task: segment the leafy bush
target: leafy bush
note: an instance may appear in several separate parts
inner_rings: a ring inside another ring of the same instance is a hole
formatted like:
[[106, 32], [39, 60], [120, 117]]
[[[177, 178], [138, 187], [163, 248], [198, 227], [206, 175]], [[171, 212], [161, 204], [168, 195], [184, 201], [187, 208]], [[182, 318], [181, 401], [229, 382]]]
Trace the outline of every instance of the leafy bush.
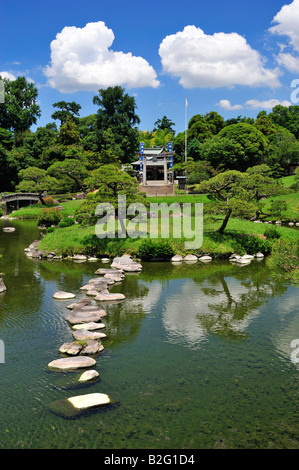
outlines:
[[154, 258], [159, 258], [168, 259], [172, 257], [175, 253], [175, 252], [170, 242], [166, 240], [157, 240], [155, 241], [151, 239], [144, 239], [140, 245], [138, 251], [138, 255], [141, 259], [148, 260]]
[[270, 227], [266, 229], [264, 233], [265, 237], [269, 240], [279, 239], [281, 236], [281, 235], [275, 227]]
[[272, 243], [271, 241], [264, 239], [254, 235], [241, 234], [236, 236], [235, 235], [235, 239], [233, 243], [234, 249], [237, 252], [241, 254], [245, 252], [246, 253], [252, 255], [257, 254], [255, 253], [261, 252], [265, 255], [271, 254]]
[[101, 239], [95, 235], [90, 235], [85, 237], [82, 241], [82, 243], [84, 247], [84, 253], [91, 256], [99, 256], [105, 254], [108, 240], [107, 238], [103, 239]]
[[65, 217], [62, 221], [59, 222], [58, 227], [63, 228], [71, 226], [75, 224], [75, 222], [73, 218], [69, 217]]
[[271, 216], [276, 217], [280, 219], [285, 211], [287, 210], [287, 204], [285, 200], [273, 200], [271, 201], [270, 214]]
[[[54, 204], [54, 200], [53, 197], [49, 196], [45, 197], [43, 199], [46, 205], [52, 205]], [[41, 204], [41, 201], [38, 201], [38, 204]]]
[[55, 229], [55, 227], [54, 226], [50, 226], [49, 228], [48, 226], [46, 233], [52, 233]]
[[62, 217], [59, 210], [58, 209], [54, 207], [55, 208], [46, 208], [41, 210], [37, 220], [38, 225], [49, 227], [52, 225], [57, 225], [62, 218]]
[[288, 280], [293, 283], [298, 284], [299, 282], [299, 244], [291, 244], [291, 243], [281, 239], [276, 242], [273, 246], [271, 257], [267, 261], [267, 266], [275, 272], [277, 276]]

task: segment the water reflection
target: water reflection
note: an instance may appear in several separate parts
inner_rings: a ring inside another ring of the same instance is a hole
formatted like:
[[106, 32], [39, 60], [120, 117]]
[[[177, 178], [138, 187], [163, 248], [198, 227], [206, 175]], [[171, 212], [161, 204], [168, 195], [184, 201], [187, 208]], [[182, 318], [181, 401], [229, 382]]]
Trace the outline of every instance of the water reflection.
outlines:
[[[207, 266], [198, 265], [190, 267], [183, 265], [164, 269], [168, 272], [167, 281], [161, 281], [163, 288], [158, 292], [152, 292], [155, 297], [155, 302], [163, 302], [162, 323], [168, 335], [168, 340], [196, 347], [209, 338], [209, 334], [215, 334], [224, 338], [236, 340], [242, 340], [248, 338], [248, 330], [251, 323], [260, 313], [260, 309], [270, 298], [280, 296], [286, 291], [287, 286], [271, 277], [264, 263], [249, 265], [240, 270], [238, 266], [233, 266], [227, 263], [224, 262]], [[161, 276], [163, 269], [162, 264], [159, 268], [159, 275]], [[150, 277], [148, 273], [145, 277], [148, 281]], [[144, 279], [142, 273], [140, 279]]]

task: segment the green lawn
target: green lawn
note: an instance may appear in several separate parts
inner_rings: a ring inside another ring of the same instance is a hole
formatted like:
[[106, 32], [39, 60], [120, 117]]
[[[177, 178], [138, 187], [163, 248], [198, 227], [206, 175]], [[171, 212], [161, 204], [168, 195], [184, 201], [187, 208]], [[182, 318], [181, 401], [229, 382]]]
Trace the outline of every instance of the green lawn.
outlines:
[[292, 176], [283, 177], [279, 179], [283, 185], [285, 187], [289, 187], [295, 183], [295, 175], [290, 175]]
[[[287, 209], [282, 215], [282, 220], [286, 220], [294, 222], [299, 222], [299, 192], [295, 192], [289, 194], [277, 196], [264, 200], [265, 204], [264, 209], [263, 207], [263, 212], [267, 212], [271, 206], [271, 201], [286, 201], [287, 205]], [[265, 220], [274, 220], [273, 218], [269, 217]]]
[[[45, 206], [43, 206], [40, 204], [35, 204], [37, 205], [27, 206], [15, 211], [8, 216], [13, 217], [29, 219], [33, 219], [37, 218], [40, 212]], [[62, 216], [66, 217], [70, 215], [74, 215], [75, 212], [82, 202], [82, 200], [71, 200], [69, 201], [60, 203], [59, 206], [62, 206], [64, 208], [61, 212]], [[46, 207], [54, 207], [52, 205]]]

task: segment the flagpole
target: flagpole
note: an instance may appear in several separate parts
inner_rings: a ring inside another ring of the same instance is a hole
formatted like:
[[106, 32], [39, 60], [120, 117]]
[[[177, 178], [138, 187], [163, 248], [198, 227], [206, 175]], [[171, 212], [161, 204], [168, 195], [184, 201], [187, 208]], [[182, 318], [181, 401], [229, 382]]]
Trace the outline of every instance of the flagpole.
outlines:
[[[187, 163], [187, 110], [188, 104], [187, 99], [185, 99], [185, 163]], [[188, 177], [187, 168], [185, 172], [186, 176], [186, 182], [185, 189], [186, 195], [188, 192], [187, 183]]]

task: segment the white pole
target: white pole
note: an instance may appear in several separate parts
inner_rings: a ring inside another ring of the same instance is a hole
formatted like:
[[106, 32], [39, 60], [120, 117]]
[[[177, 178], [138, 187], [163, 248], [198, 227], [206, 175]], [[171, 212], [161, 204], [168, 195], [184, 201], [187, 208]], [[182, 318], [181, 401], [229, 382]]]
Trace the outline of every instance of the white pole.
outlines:
[[[185, 162], [187, 162], [187, 110], [188, 104], [187, 99], [185, 99]], [[186, 194], [188, 193], [187, 182], [188, 176], [187, 169], [185, 173], [186, 175], [186, 183], [185, 190]]]

